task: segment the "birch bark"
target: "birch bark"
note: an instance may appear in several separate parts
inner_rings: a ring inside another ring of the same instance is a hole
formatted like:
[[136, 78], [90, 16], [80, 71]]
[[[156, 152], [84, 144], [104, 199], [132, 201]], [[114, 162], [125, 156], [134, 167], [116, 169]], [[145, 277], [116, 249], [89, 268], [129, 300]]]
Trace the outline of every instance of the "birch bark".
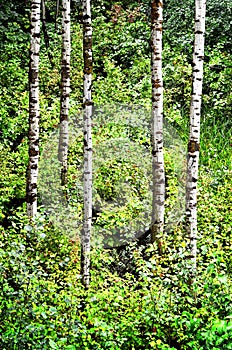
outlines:
[[163, 145], [163, 89], [162, 66], [162, 34], [163, 12], [163, 0], [152, 0], [151, 5], [151, 63], [152, 85], [152, 156], [153, 178], [153, 197], [152, 220], [152, 233], [151, 238], [152, 242], [158, 240], [162, 235], [164, 228], [164, 212], [165, 190], [165, 177], [164, 168]]
[[201, 105], [202, 95], [203, 73], [204, 49], [205, 20], [206, 12], [206, 0], [195, 0], [195, 35], [193, 55], [192, 86], [192, 91], [190, 111], [190, 129], [188, 146], [187, 169], [186, 192], [186, 228], [189, 239], [190, 247], [190, 253], [193, 264], [194, 272], [196, 269], [197, 243], [197, 189], [198, 173], [200, 133], [200, 125]]
[[40, 41], [40, 20], [41, 0], [31, 0], [31, 14], [30, 21], [31, 25], [30, 36], [30, 54], [29, 77], [29, 129], [28, 133], [29, 151], [29, 160], [27, 172], [26, 200], [27, 204], [27, 213], [29, 217], [33, 217], [37, 212], [37, 186], [38, 172], [39, 150], [39, 121], [40, 117], [39, 94], [39, 63]]
[[71, 50], [70, 29], [70, 0], [62, 0], [62, 48], [61, 71], [61, 87], [60, 110], [60, 125], [59, 148], [59, 159], [61, 163], [61, 184], [64, 185], [67, 183], [68, 159], [68, 144], [69, 140], [68, 119], [69, 110], [70, 88], [70, 54]]
[[81, 258], [82, 276], [83, 283], [86, 288], [89, 286], [90, 276], [90, 244], [92, 220], [92, 137], [91, 133], [92, 113], [92, 42], [92, 34], [91, 11], [91, 7], [90, 0], [83, 0], [83, 45], [84, 67], [84, 96], [83, 100], [84, 116], [84, 217], [82, 237], [82, 254]]

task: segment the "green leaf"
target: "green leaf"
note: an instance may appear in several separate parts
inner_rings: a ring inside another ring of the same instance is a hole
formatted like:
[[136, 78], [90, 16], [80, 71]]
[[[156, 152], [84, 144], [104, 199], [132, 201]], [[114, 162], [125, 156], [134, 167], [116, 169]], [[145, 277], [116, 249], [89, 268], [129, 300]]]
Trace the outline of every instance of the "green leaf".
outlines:
[[59, 349], [55, 342], [51, 339], [49, 339], [49, 344], [52, 350], [53, 349]]

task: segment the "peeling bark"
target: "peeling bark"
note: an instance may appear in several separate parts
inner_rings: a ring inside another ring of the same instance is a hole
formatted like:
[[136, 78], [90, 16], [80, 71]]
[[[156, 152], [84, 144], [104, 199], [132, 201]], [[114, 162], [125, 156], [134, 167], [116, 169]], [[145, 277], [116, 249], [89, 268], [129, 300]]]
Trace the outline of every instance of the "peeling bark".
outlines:
[[40, 117], [39, 94], [39, 63], [40, 41], [40, 18], [41, 0], [31, 0], [31, 14], [30, 21], [31, 25], [30, 30], [30, 54], [29, 77], [29, 129], [28, 133], [29, 153], [29, 161], [27, 171], [26, 199], [27, 205], [27, 213], [28, 217], [33, 217], [37, 212], [37, 188], [38, 172], [39, 150], [39, 121]]
[[189, 240], [190, 254], [193, 265], [193, 270], [196, 271], [197, 240], [197, 192], [198, 170], [200, 143], [200, 125], [201, 105], [202, 95], [203, 73], [204, 49], [205, 18], [206, 14], [206, 0], [195, 0], [195, 29], [194, 31], [195, 35], [193, 55], [192, 86], [192, 93], [190, 111], [190, 128], [188, 148], [187, 167], [186, 194], [186, 228]]
[[81, 267], [82, 273], [82, 280], [85, 287], [88, 288], [90, 279], [90, 241], [91, 237], [92, 215], [92, 135], [91, 131], [92, 117], [92, 34], [91, 9], [90, 0], [83, 0], [83, 45], [84, 67], [84, 97], [83, 101], [84, 115], [84, 219], [82, 237]]
[[152, 219], [152, 233], [151, 238], [152, 242], [157, 241], [161, 238], [164, 228], [164, 213], [165, 191], [165, 177], [164, 168], [163, 145], [163, 89], [162, 66], [162, 34], [163, 12], [163, 1], [156, 0], [152, 0], [151, 5], [151, 52], [152, 94], [152, 156], [153, 178], [153, 196]]

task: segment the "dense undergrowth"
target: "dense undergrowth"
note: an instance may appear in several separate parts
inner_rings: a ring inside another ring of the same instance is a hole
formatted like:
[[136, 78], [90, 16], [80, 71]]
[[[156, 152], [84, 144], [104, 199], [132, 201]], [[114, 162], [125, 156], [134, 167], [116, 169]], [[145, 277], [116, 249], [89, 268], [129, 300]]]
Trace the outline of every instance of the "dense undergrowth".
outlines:
[[[1, 157], [0, 184], [0, 349], [81, 349], [123, 349], [127, 350], [170, 349], [215, 349], [231, 349], [232, 327], [232, 270], [231, 203], [232, 199], [231, 112], [231, 53], [230, 49], [231, 33], [228, 29], [229, 1], [220, 2], [221, 14], [220, 21], [214, 22], [216, 2], [210, 0], [209, 5], [204, 77], [198, 205], [198, 239], [197, 274], [193, 281], [187, 250], [187, 242], [182, 219], [168, 230], [162, 240], [162, 248], [144, 241], [139, 243], [131, 241], [127, 247], [115, 249], [102, 249], [102, 243], [95, 239], [92, 254], [91, 284], [88, 292], [82, 288], [80, 275], [79, 240], [65, 223], [61, 228], [49, 219], [42, 200], [38, 217], [30, 223], [25, 216], [25, 175], [27, 163], [27, 144], [28, 94], [27, 90], [28, 10], [17, 1], [0, 7], [1, 30], [0, 105], [0, 153]], [[113, 152], [104, 165], [104, 152], [97, 163], [95, 183], [95, 198], [101, 205], [94, 222], [95, 237], [112, 231], [115, 226], [130, 229], [132, 220], [138, 219], [149, 201], [148, 184], [149, 174], [144, 170], [148, 166], [149, 142], [149, 129], [144, 128], [133, 104], [138, 105], [137, 110], [149, 115], [150, 102], [149, 13], [146, 2], [140, 5], [132, 1], [128, 3], [97, 0], [93, 9], [94, 37], [94, 100], [96, 105], [106, 110], [102, 117], [110, 121], [93, 125], [93, 138], [96, 149], [101, 150], [100, 144], [110, 142], [109, 155], [112, 146], [121, 149], [119, 156]], [[167, 122], [177, 133], [182, 146], [187, 144], [189, 107], [191, 90], [191, 45], [192, 39], [190, 6], [184, 7], [184, 24], [176, 33], [174, 29], [182, 10], [170, 11], [171, 1], [167, 6], [164, 40], [163, 67], [165, 90], [164, 111]], [[47, 13], [54, 67], [52, 68], [42, 41], [40, 78], [41, 94], [41, 153], [43, 157], [51, 140], [50, 132], [55, 131], [59, 121], [60, 37], [54, 30], [53, 11], [49, 9]], [[81, 120], [82, 67], [80, 14], [78, 3], [73, 9], [72, 42], [72, 73], [71, 120]], [[79, 128], [69, 150], [69, 184], [67, 189], [76, 222], [81, 222], [82, 204], [81, 194], [74, 194], [82, 158], [82, 136]], [[183, 184], [183, 163], [179, 164], [171, 152], [172, 148], [168, 144], [166, 152], [167, 200], [167, 214], [177, 211], [179, 186]], [[121, 179], [128, 185], [121, 211], [114, 202], [121, 190]], [[114, 113], [114, 108], [134, 119], [132, 123], [123, 124], [119, 113]], [[131, 141], [134, 146], [130, 154], [122, 156], [122, 143], [126, 147]], [[48, 165], [45, 169], [45, 177], [56, 167], [49, 167], [53, 158], [48, 159]], [[221, 25], [226, 35], [220, 35]], [[55, 5], [50, 0], [48, 9]]]
[[[1, 309], [1, 333], [0, 340], [2, 349], [208, 349], [230, 349], [232, 325], [231, 320], [231, 239], [230, 224], [220, 210], [222, 205], [226, 211], [226, 205], [216, 200], [211, 204], [213, 220], [205, 219], [206, 203], [202, 196], [199, 210], [200, 216], [199, 221], [200, 237], [198, 255], [198, 273], [193, 284], [189, 285], [191, 268], [186, 256], [183, 233], [177, 231], [166, 237], [164, 254], [160, 256], [158, 247], [150, 245], [144, 246], [133, 243], [120, 252], [105, 251], [95, 248], [92, 252], [91, 284], [87, 293], [82, 286], [79, 271], [79, 243], [68, 239], [67, 236], [54, 229], [44, 216], [39, 216], [35, 222], [31, 223], [21, 214], [11, 218], [12, 227], [7, 230], [1, 229], [1, 295], [0, 299]], [[231, 191], [225, 184], [224, 191]], [[211, 191], [206, 191], [204, 195], [208, 196]]]

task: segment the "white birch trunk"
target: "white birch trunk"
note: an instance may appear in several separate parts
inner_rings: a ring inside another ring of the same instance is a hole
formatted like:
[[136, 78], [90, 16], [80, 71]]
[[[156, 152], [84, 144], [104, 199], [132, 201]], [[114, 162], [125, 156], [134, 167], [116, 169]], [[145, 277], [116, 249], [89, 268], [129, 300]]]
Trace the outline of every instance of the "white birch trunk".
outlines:
[[67, 183], [68, 159], [68, 144], [69, 140], [68, 119], [69, 110], [70, 88], [70, 54], [71, 50], [70, 29], [70, 0], [62, 0], [62, 49], [61, 72], [61, 87], [60, 110], [60, 125], [59, 148], [59, 159], [61, 163], [61, 184], [64, 185]]
[[190, 112], [190, 130], [188, 147], [187, 170], [186, 193], [186, 227], [190, 245], [190, 253], [193, 265], [193, 270], [196, 271], [197, 238], [197, 188], [198, 172], [200, 133], [200, 123], [201, 107], [202, 93], [203, 73], [204, 51], [205, 16], [206, 14], [206, 0], [195, 0], [195, 34], [193, 58], [192, 85], [192, 92]]
[[92, 137], [91, 133], [92, 115], [92, 66], [92, 34], [91, 11], [90, 0], [83, 0], [83, 44], [84, 66], [84, 97], [83, 101], [84, 113], [84, 218], [82, 238], [82, 255], [81, 259], [82, 263], [82, 277], [83, 283], [86, 288], [89, 286], [90, 274], [90, 244], [92, 220]]
[[152, 235], [151, 240], [153, 242], [158, 240], [159, 244], [163, 244], [159, 239], [161, 238], [164, 228], [164, 212], [165, 190], [165, 177], [164, 168], [163, 145], [163, 89], [162, 66], [162, 34], [163, 12], [163, 0], [152, 0], [151, 5], [151, 62], [152, 84], [152, 143], [153, 189], [152, 227]]
[[38, 172], [39, 150], [39, 120], [40, 116], [39, 101], [39, 63], [40, 41], [40, 20], [41, 0], [31, 0], [31, 17], [30, 21], [31, 25], [30, 40], [30, 55], [29, 78], [29, 130], [28, 134], [29, 150], [29, 162], [27, 172], [27, 184], [26, 193], [27, 209], [27, 213], [29, 217], [33, 217], [37, 212], [37, 186]]

